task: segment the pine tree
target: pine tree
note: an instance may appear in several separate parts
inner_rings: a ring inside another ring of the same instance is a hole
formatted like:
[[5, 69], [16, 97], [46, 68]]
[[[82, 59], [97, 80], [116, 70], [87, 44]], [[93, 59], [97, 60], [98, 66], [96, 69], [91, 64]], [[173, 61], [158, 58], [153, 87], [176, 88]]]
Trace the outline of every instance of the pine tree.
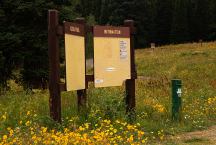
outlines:
[[208, 40], [215, 40], [216, 36], [216, 1], [214, 0], [210, 0], [209, 5], [209, 11], [210, 21], [208, 27], [209, 28], [208, 31]]
[[47, 15], [48, 9], [58, 9], [60, 12], [60, 21], [66, 20], [70, 20], [74, 19], [78, 15], [74, 12], [75, 10], [74, 0], [67, 0], [67, 7], [63, 4], [56, 4], [52, 2], [48, 2], [45, 0], [30, 1], [26, 0], [13, 1], [11, 0], [5, 0], [1, 2], [0, 9], [1, 24], [0, 26], [1, 30], [0, 35], [0, 45], [1, 43], [0, 51], [2, 55], [0, 59], [2, 62], [0, 63], [4, 68], [0, 70], [2, 80], [5, 84], [8, 79], [13, 78], [15, 79], [12, 73], [14, 69], [21, 70], [21, 78], [17, 76], [25, 86], [30, 87], [34, 84], [40, 84], [43, 82], [48, 80], [48, 65], [47, 32]]
[[201, 39], [205, 39], [208, 37], [207, 35], [209, 27], [208, 29], [208, 27], [210, 22], [209, 7], [209, 0], [204, 0], [206, 1], [200, 0], [191, 0], [189, 6], [190, 4], [189, 26], [189, 31], [191, 34], [191, 39], [197, 41]]
[[101, 12], [100, 13], [99, 24], [104, 25], [105, 25], [109, 22], [110, 12], [110, 0], [102, 0], [101, 5]]
[[190, 40], [189, 32], [188, 21], [188, 0], [174, 0], [173, 7], [173, 13], [172, 28], [170, 37], [171, 41], [171, 42], [178, 43], [185, 42], [189, 40]]
[[95, 19], [98, 23], [100, 21], [101, 13], [102, 9], [101, 11], [102, 7], [102, 1], [104, 0], [94, 0], [92, 1], [92, 5], [93, 9], [92, 7], [93, 14], [95, 18]]
[[156, 42], [159, 44], [165, 44], [170, 42], [169, 38], [171, 30], [172, 16], [172, 0], [166, 0], [160, 1], [162, 0], [157, 0], [156, 7], [157, 5], [156, 16]]

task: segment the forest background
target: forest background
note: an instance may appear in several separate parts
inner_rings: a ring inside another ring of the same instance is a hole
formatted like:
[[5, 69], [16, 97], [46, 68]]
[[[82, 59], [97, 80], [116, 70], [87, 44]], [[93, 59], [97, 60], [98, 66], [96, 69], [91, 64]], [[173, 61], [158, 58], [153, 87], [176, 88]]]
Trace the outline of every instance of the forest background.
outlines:
[[[32, 87], [36, 83], [40, 84], [48, 80], [48, 60], [47, 27], [47, 13], [49, 9], [57, 9], [60, 13], [60, 22], [61, 24], [64, 20], [71, 21], [78, 17], [84, 17], [89, 25], [112, 25], [117, 26], [122, 25], [125, 19], [133, 19], [137, 28], [136, 43], [136, 48], [146, 48], [152, 43], [159, 45], [178, 43], [195, 42], [200, 40], [207, 41], [213, 41], [216, 37], [216, 0], [15, 0], [0, 0], [0, 88], [8, 89], [7, 81], [12, 78], [27, 88]], [[62, 64], [64, 59], [64, 55], [62, 52], [61, 58]]]

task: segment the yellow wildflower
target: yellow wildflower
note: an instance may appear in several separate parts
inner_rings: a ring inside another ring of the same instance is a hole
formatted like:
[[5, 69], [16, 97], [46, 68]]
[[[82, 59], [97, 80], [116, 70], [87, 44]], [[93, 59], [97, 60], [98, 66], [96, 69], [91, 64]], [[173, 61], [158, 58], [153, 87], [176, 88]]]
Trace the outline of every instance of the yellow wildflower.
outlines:
[[7, 139], [7, 135], [3, 135], [3, 140], [6, 140]]
[[7, 118], [5, 114], [2, 116], [3, 121], [4, 120], [6, 120], [6, 118]]
[[135, 127], [129, 124], [127, 126], [128, 131], [129, 130], [133, 130], [134, 128]]
[[142, 131], [138, 131], [138, 136], [139, 138], [144, 135], [144, 132]]
[[85, 127], [84, 129], [81, 125], [79, 128], [80, 131], [84, 131], [85, 129]]
[[133, 142], [134, 138], [133, 135], [129, 135], [131, 136], [126, 140], [129, 142]]
[[35, 134], [33, 137], [32, 135], [32, 139], [33, 141], [36, 140], [36, 139], [37, 138]]
[[12, 136], [14, 132], [12, 129], [9, 131], [9, 135]]
[[87, 130], [89, 128], [89, 124], [87, 123], [84, 124], [84, 125]]
[[111, 121], [106, 119], [102, 122], [109, 124], [111, 123]]
[[42, 127], [42, 129], [41, 127], [42, 133], [46, 133], [47, 132], [47, 128], [46, 127]]
[[30, 121], [28, 121], [24, 124], [27, 126], [29, 126], [30, 125]]
[[26, 116], [30, 115], [30, 111], [27, 111], [26, 115], [28, 115]]
[[118, 120], [114, 121], [117, 123], [120, 123], [120, 121]]
[[164, 106], [160, 104], [157, 104], [153, 106], [154, 109], [161, 113], [163, 113], [165, 110]]
[[146, 142], [146, 141], [145, 139], [140, 142], [144, 143]]

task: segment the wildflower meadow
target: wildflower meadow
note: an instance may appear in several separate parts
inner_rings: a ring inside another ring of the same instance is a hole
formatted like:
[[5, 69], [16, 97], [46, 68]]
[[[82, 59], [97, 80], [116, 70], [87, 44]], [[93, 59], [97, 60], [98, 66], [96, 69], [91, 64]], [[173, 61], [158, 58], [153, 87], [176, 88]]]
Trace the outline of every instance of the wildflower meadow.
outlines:
[[[216, 62], [216, 42], [211, 42], [201, 44], [197, 43], [173, 45], [158, 47], [154, 50], [150, 49], [144, 49], [136, 50], [136, 63], [139, 77], [136, 81], [136, 113], [132, 121], [125, 112], [125, 96], [124, 83], [122, 87], [99, 88], [93, 88], [93, 84], [90, 84], [88, 91], [88, 109], [83, 112], [77, 112], [77, 103], [76, 92], [62, 92], [62, 123], [58, 124], [49, 117], [49, 94], [48, 90], [25, 90], [12, 80], [9, 82], [11, 89], [5, 92], [0, 95], [0, 145], [9, 144], [82, 144], [106, 144], [131, 144], [135, 145], [146, 144], [182, 144], [169, 139], [176, 136], [176, 135], [195, 130], [202, 130], [206, 129], [210, 126], [216, 125]], [[172, 104], [171, 95], [171, 79], [181, 79], [183, 83], [182, 88], [182, 108], [180, 121], [173, 121], [171, 115], [171, 108]]]

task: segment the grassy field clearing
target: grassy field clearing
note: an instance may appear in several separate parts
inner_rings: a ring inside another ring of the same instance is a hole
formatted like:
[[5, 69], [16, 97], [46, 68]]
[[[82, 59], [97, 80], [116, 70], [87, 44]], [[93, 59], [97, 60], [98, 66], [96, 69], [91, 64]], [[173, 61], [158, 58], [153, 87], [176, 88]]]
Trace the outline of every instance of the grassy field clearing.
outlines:
[[[180, 133], [203, 129], [216, 124], [216, 46], [216, 42], [199, 44], [197, 43], [191, 44], [172, 45], [159, 47], [154, 50], [150, 49], [145, 49], [136, 50], [136, 61], [139, 78], [136, 82], [136, 120], [132, 123], [128, 123], [129, 121], [125, 113], [125, 104], [124, 100], [125, 92], [124, 87], [118, 87], [95, 89], [91, 83], [88, 92], [88, 116], [77, 113], [76, 96], [76, 92], [62, 92], [62, 111], [63, 121], [62, 125], [54, 123], [49, 117], [48, 96], [48, 91], [35, 90], [34, 92], [26, 91], [11, 82], [11, 86], [12, 90], [0, 96], [0, 142], [4, 143], [37, 144], [95, 144], [159, 144], [178, 144], [175, 140], [170, 141], [169, 137]], [[183, 93], [182, 97], [183, 101], [183, 107], [182, 120], [180, 123], [171, 121], [171, 79], [182, 79], [183, 85]], [[194, 142], [187, 141], [188, 145]]]

